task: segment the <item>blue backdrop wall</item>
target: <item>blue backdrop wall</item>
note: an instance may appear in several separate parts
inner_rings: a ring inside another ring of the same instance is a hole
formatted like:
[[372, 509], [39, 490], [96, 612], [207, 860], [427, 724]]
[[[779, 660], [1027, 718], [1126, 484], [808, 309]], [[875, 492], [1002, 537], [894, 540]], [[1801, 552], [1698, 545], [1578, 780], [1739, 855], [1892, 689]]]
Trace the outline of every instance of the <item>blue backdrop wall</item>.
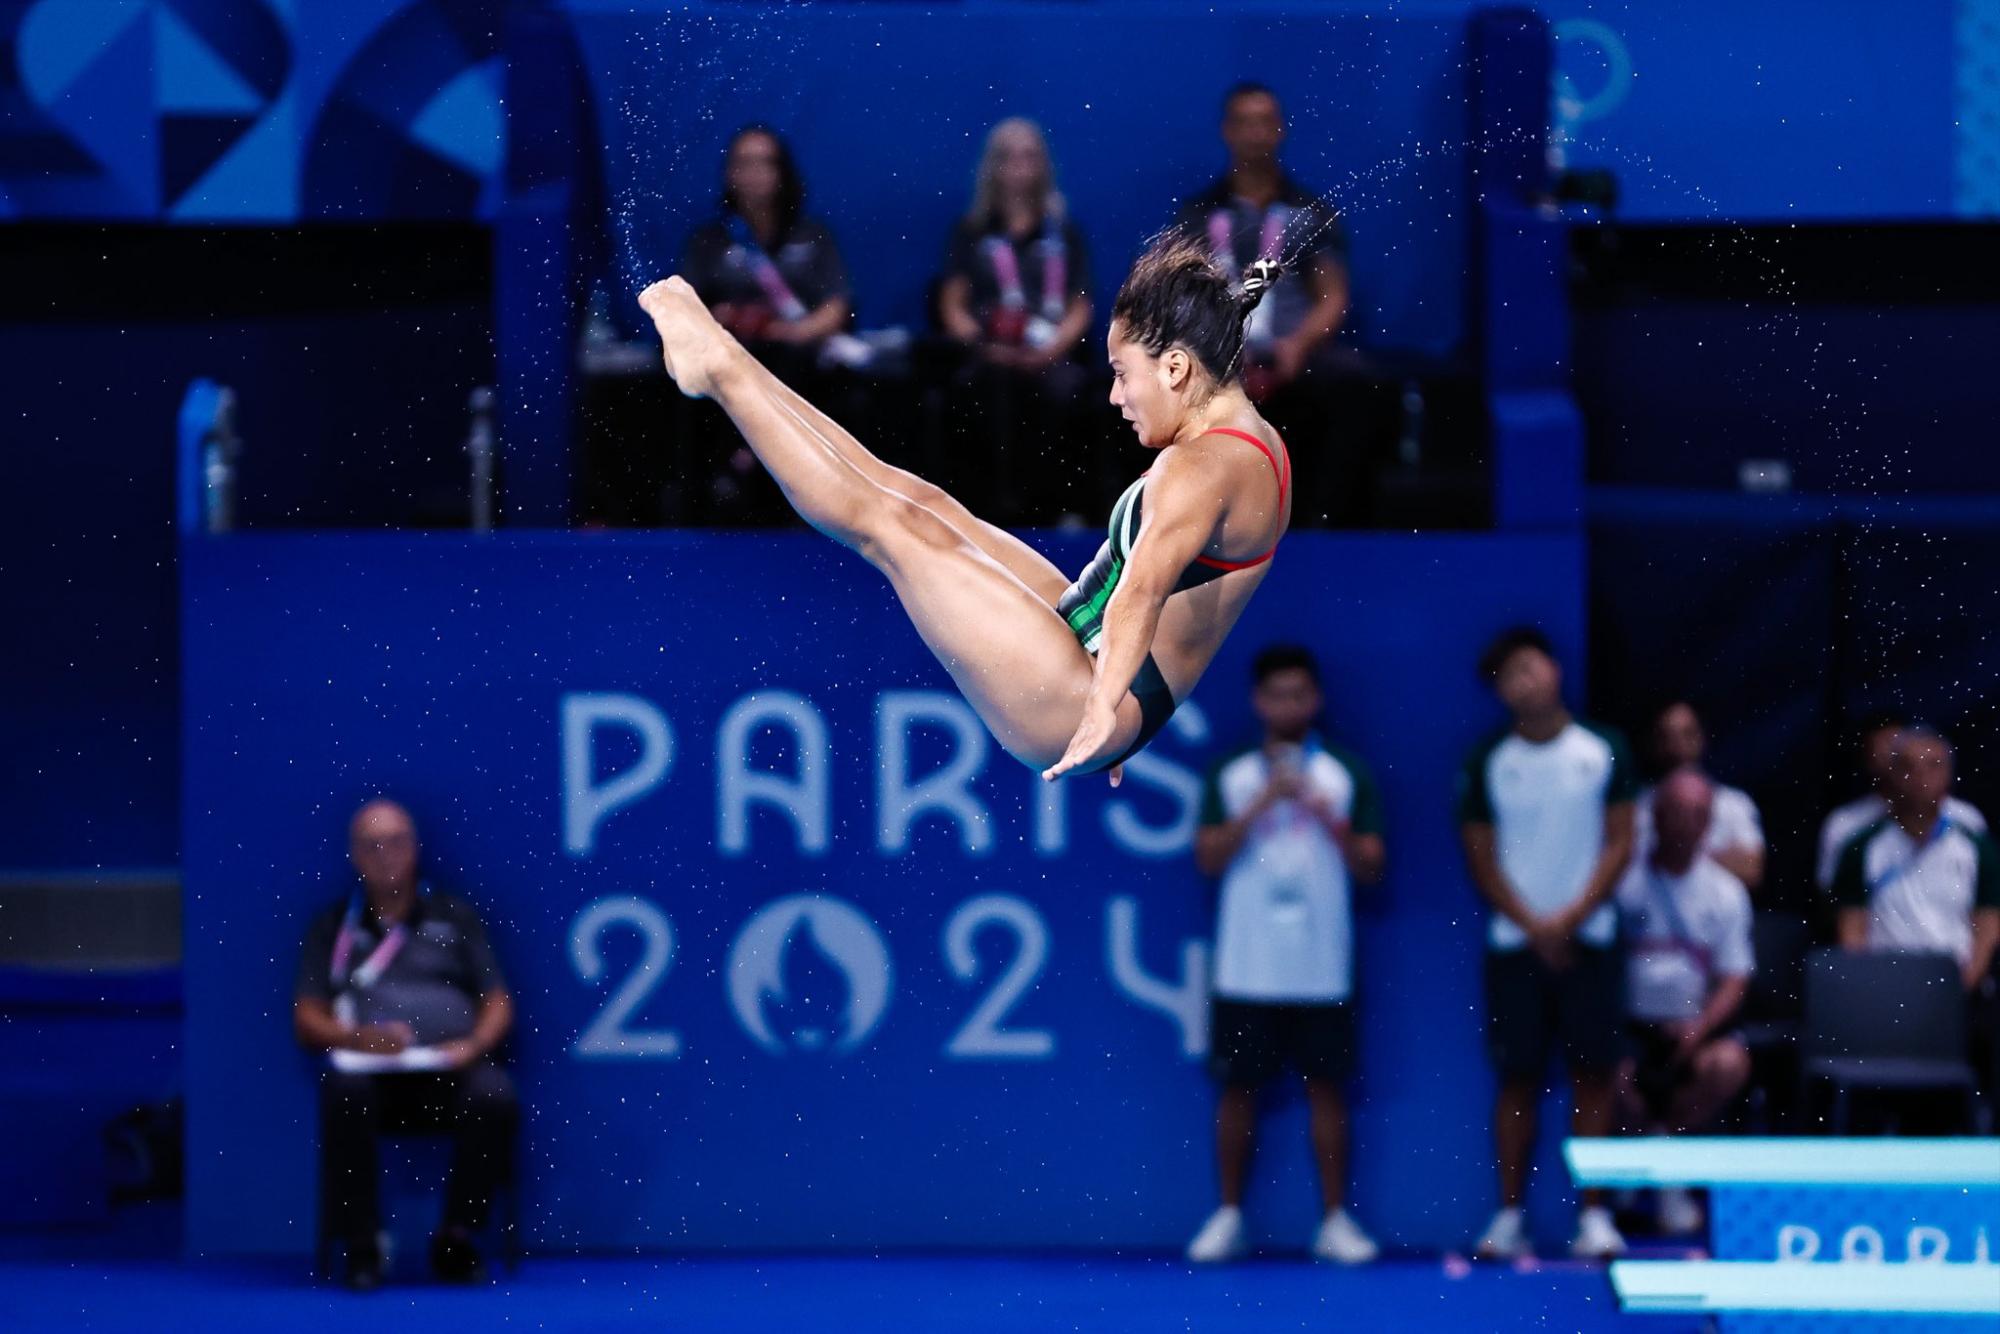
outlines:
[[[1065, 128], [1075, 171], [1116, 194], [1116, 177], [1076, 155], [1091, 131], [1147, 121], [1146, 158], [1165, 170], [1179, 165], [1167, 140], [1189, 109], [1209, 141], [1213, 93], [1234, 76], [1289, 80], [1306, 129], [1326, 127], [1327, 182], [1396, 194], [1397, 169], [1366, 154], [1434, 141], [1440, 120], [1408, 113], [1439, 89], [1431, 51], [1456, 42], [1467, 0], [1383, 6], [1334, 0], [1214, 7], [1163, 3], [782, 6], [647, 0], [358, 0], [338, 4], [243, 0], [13, 0], [0, 6], [0, 146], [0, 217], [154, 218], [187, 221], [490, 214], [515, 107], [505, 108], [504, 32], [514, 16], [564, 13], [593, 37], [610, 109], [646, 118], [610, 141], [678, 132], [702, 181], [714, 175], [696, 126], [717, 134], [744, 97], [760, 93], [768, 115], [792, 109], [883, 193], [928, 192], [933, 153], [945, 156], [953, 186], [970, 166], [956, 115], [1033, 93], [1028, 110]], [[1992, 216], [2000, 205], [2000, 17], [1978, 0], [1886, 7], [1863, 0], [1618, 7], [1557, 0], [1536, 7], [1556, 21], [1555, 88], [1570, 162], [1620, 170], [1634, 216], [1775, 218]], [[830, 101], [817, 91], [827, 79], [892, 69], [898, 52], [907, 64], [874, 90], [843, 81]], [[634, 104], [611, 99], [635, 71], [659, 89]], [[891, 143], [863, 143], [857, 132], [894, 113]], [[664, 99], [696, 113], [681, 126], [648, 116]], [[749, 25], [755, 39], [729, 52], [716, 39]], [[881, 55], [855, 40], [863, 30], [884, 36]], [[1131, 142], [1106, 142], [1120, 162], [1135, 154]], [[1367, 163], [1369, 176], [1353, 183], [1337, 175]], [[1169, 170], [1147, 186], [1182, 184]]]
[[[1359, 911], [1364, 1030], [1354, 1177], [1360, 1215], [1396, 1246], [1462, 1246], [1493, 1200], [1479, 1000], [1480, 917], [1449, 818], [1459, 758], [1496, 714], [1471, 665], [1481, 641], [1507, 622], [1540, 619], [1574, 663], [1581, 647], [1581, 544], [1575, 537], [1388, 538], [1297, 534], [1201, 688], [1114, 794], [1101, 779], [1047, 787], [988, 742], [872, 571], [811, 534], [680, 534], [604, 539], [247, 536], [185, 545], [185, 830], [189, 1243], [198, 1252], [299, 1249], [310, 1237], [314, 1111], [310, 1067], [289, 1038], [290, 984], [307, 915], [347, 895], [343, 825], [358, 801], [388, 791], [414, 807], [433, 877], [484, 907], [521, 1004], [518, 1068], [528, 1104], [528, 1225], [542, 1247], [1180, 1245], [1213, 1199], [1201, 997], [1213, 896], [1188, 857], [1197, 776], [1213, 753], [1248, 735], [1247, 660], [1263, 642], [1303, 638], [1325, 662], [1332, 733], [1369, 756], [1385, 789], [1392, 872]], [[1315, 1216], [1301, 1109], [1281, 1102], [1259, 1161], [1256, 1214], [1279, 1240], [1300, 1245]], [[1561, 1174], [1550, 1157], [1535, 1202], [1550, 1230], [1562, 1228]], [[1088, 538], [1049, 543], [1066, 569], [1086, 558]]]
[[2000, 56], [2000, 14], [1982, 0], [1950, 0], [1887, 8], [1864, 0], [1771, 0], [1753, 5], [1709, 3], [1607, 7], [1589, 0], [1555, 0], [1535, 7], [1554, 21], [1553, 111], [1563, 158], [1572, 166], [1609, 168], [1620, 177], [1623, 215], [1642, 220], [1715, 219], [1778, 221], [1967, 217], [2000, 215], [2000, 84], [1990, 74]]

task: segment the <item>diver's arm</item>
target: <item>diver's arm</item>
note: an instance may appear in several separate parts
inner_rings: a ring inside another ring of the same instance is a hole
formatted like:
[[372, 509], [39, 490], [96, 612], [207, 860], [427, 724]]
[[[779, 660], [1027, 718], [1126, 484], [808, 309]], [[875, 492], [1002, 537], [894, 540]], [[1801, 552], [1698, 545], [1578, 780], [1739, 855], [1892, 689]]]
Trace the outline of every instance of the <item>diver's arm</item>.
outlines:
[[1142, 528], [1106, 608], [1092, 684], [1077, 731], [1063, 757], [1043, 774], [1047, 780], [1105, 758], [1115, 737], [1117, 709], [1150, 652], [1165, 601], [1182, 574], [1210, 542], [1221, 524], [1225, 506], [1214, 485], [1214, 469], [1172, 447], [1161, 454], [1146, 483]]

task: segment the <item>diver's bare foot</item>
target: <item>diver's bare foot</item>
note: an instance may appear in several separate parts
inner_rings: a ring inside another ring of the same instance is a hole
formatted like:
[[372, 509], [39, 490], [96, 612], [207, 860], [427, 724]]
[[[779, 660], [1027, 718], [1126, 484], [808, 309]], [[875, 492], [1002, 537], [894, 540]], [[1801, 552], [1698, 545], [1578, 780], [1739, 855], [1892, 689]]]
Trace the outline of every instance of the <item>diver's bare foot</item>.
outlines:
[[684, 394], [697, 398], [709, 396], [713, 388], [714, 370], [733, 340], [715, 320], [688, 282], [677, 275], [649, 285], [637, 299], [661, 336], [666, 369]]

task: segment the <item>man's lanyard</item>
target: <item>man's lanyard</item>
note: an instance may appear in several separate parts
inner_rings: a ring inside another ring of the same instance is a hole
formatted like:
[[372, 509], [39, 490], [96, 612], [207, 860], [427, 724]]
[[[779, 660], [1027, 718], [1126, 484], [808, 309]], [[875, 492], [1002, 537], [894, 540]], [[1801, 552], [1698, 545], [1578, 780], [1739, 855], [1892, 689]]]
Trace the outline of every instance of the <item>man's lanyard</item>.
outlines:
[[[363, 892], [357, 889], [351, 899], [335, 942], [330, 965], [330, 977], [340, 989], [352, 988], [364, 990], [371, 988], [386, 970], [408, 940], [407, 918], [389, 930], [368, 957], [347, 975], [345, 983], [340, 982], [341, 975], [358, 944], [364, 905]], [[415, 891], [420, 895], [425, 891], [420, 884]]]
[[[1208, 226], [1210, 245], [1215, 257], [1225, 268], [1232, 280], [1239, 276], [1240, 269], [1235, 257], [1234, 220], [1232, 210], [1222, 207], [1210, 215]], [[1265, 212], [1261, 225], [1258, 259], [1273, 260], [1278, 259], [1285, 229], [1291, 215], [1290, 207], [1281, 203], [1274, 203]]]
[[[1208, 225], [1211, 250], [1233, 282], [1240, 277], [1240, 266], [1236, 263], [1233, 214], [1229, 208], [1216, 209], [1210, 216]], [[1273, 203], [1265, 212], [1262, 220], [1257, 258], [1261, 260], [1275, 260], [1279, 258], [1285, 230], [1292, 214], [1290, 207], [1282, 203]], [[1264, 348], [1275, 339], [1275, 304], [1265, 299], [1253, 308], [1245, 330], [1245, 342], [1255, 348]]]
[[788, 286], [774, 262], [758, 243], [746, 220], [732, 212], [725, 223], [733, 246], [743, 254], [754, 279], [779, 317], [788, 321], [798, 321], [810, 312]]
[[1877, 879], [1869, 883], [1869, 895], [1871, 899], [1911, 875], [1933, 848], [1938, 845], [1951, 826], [1948, 816], [1941, 810], [1931, 832], [1922, 844], [1917, 846], [1907, 860], [1890, 867]]
[[1650, 863], [1645, 869], [1645, 879], [1649, 901], [1658, 908], [1675, 945], [1694, 959], [1704, 973], [1710, 972], [1711, 953], [1707, 948], [1696, 941], [1680, 911], [1671, 888]]
[[[1066, 248], [1059, 232], [1045, 226], [1043, 232], [1035, 244], [1042, 256], [1042, 315], [1051, 321], [1060, 322], [1067, 305], [1067, 261]], [[984, 245], [1000, 291], [1002, 305], [1015, 309], [1026, 309], [1026, 296], [1019, 264], [1012, 241], [1005, 234], [987, 237]]]

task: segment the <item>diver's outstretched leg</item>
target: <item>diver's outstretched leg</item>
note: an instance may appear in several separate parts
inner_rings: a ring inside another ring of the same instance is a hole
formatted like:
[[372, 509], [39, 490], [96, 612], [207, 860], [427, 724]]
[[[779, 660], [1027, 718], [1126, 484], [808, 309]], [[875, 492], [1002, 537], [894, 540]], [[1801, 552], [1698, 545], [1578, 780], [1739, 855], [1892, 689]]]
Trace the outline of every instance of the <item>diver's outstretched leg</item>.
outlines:
[[[1069, 580], [1049, 561], [1007, 530], [981, 519], [943, 489], [906, 470], [884, 462], [836, 422], [762, 366], [751, 359], [778, 405], [797, 419], [800, 425], [870, 482], [908, 498], [934, 512], [1018, 578], [1052, 607], [1067, 588]], [[667, 348], [668, 368], [685, 391], [696, 397], [712, 396], [701, 386], [702, 376], [697, 367], [685, 367], [685, 373], [693, 377], [693, 384], [674, 371], [674, 350]], [[667, 283], [656, 283], [640, 296], [640, 304], [650, 313], [670, 310]], [[684, 351], [683, 362], [695, 354], [691, 349]], [[691, 289], [685, 294], [699, 304]], [[660, 329], [664, 344], [668, 331]]]
[[772, 382], [791, 409], [871, 482], [904, 496], [933, 511], [1017, 577], [1053, 607], [1068, 588], [1070, 580], [1054, 564], [1008, 530], [975, 515], [969, 508], [942, 488], [912, 472], [880, 460], [844, 428], [783, 382], [772, 376]]
[[[932, 509], [871, 479], [831, 441], [781, 384], [722, 329], [683, 280], [672, 278], [648, 288], [640, 300], [660, 331], [667, 368], [685, 393], [712, 398], [723, 408], [796, 510], [813, 527], [863, 555], [890, 579], [914, 626], [1001, 744], [1030, 767], [1043, 768], [1062, 755], [1081, 718], [1094, 664], [1046, 598]], [[1139, 705], [1129, 695], [1119, 705], [1119, 748], [1136, 736], [1140, 723]]]

